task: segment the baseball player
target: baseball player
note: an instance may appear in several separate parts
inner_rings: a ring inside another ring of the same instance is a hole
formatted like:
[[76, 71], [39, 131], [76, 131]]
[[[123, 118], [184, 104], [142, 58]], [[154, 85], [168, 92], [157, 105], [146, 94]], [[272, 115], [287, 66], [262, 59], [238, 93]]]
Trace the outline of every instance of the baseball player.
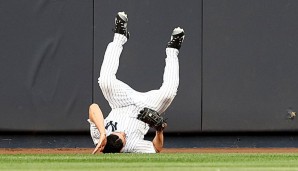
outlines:
[[137, 118], [140, 111], [146, 107], [158, 112], [158, 113], [162, 113], [166, 110], [173, 100], [176, 94], [179, 83], [179, 72], [178, 53], [184, 38], [184, 30], [179, 27], [174, 29], [170, 40], [167, 45], [166, 52], [167, 56], [165, 60], [166, 64], [164, 71], [162, 86], [157, 90], [153, 90], [146, 92], [138, 92], [125, 83], [117, 79], [116, 76], [119, 64], [119, 59], [124, 45], [129, 37], [129, 33], [127, 29], [127, 24], [128, 20], [127, 15], [123, 12], [119, 12], [115, 19], [114, 37], [112, 42], [108, 44], [104, 57], [98, 81], [100, 87], [106, 100], [107, 100], [112, 110], [104, 120], [100, 107], [96, 104], [92, 104], [89, 109], [89, 119], [91, 136], [96, 147], [93, 152], [94, 155], [96, 152], [111, 153], [117, 153], [121, 152], [128, 153], [157, 153], [161, 151], [163, 147], [163, 143], [164, 139], [163, 134], [163, 129], [157, 130], [154, 139], [151, 141], [144, 140], [144, 135], [149, 131], [149, 125]]

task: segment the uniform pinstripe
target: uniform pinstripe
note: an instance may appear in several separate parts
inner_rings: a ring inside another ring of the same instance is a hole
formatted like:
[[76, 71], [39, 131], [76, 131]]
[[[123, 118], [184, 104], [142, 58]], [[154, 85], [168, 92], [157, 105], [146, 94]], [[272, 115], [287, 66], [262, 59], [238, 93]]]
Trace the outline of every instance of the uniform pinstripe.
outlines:
[[[166, 110], [173, 100], [176, 95], [179, 82], [179, 75], [178, 50], [173, 48], [166, 48], [166, 54], [167, 56], [165, 60], [166, 64], [164, 71], [162, 86], [157, 90], [153, 90], [146, 92], [139, 92], [133, 89], [128, 85], [116, 78], [116, 74], [119, 66], [119, 60], [123, 47], [127, 40], [125, 36], [115, 33], [113, 41], [107, 46], [98, 81], [100, 87], [112, 110], [111, 111], [105, 120], [105, 124], [117, 122], [117, 130], [112, 130], [110, 126], [107, 129], [107, 135], [109, 135], [112, 131], [125, 132], [126, 136], [126, 144], [122, 152], [156, 153], [155, 152], [152, 142], [144, 140], [144, 135], [149, 131], [149, 126], [143, 122], [136, 119], [138, 113], [145, 107], [147, 107], [157, 111], [157, 112], [162, 113]], [[91, 124], [91, 135], [95, 131], [97, 135], [93, 136], [94, 144], [99, 137], [97, 128], [92, 128], [92, 122]]]

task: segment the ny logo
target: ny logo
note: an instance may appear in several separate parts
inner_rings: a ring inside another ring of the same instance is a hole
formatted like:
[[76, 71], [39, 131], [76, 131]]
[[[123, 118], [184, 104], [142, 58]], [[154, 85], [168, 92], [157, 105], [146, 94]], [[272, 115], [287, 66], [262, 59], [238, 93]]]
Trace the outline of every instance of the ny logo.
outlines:
[[113, 133], [116, 129], [117, 131], [117, 122], [113, 123], [113, 121], [111, 121], [107, 123], [105, 127], [106, 131], [110, 126], [112, 130]]

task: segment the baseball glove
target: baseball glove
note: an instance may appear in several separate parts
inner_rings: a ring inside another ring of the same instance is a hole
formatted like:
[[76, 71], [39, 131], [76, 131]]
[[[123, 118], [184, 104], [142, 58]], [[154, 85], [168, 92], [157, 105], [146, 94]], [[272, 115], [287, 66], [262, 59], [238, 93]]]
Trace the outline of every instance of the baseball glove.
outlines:
[[157, 112], [153, 110], [148, 108], [144, 108], [144, 109], [140, 111], [140, 114], [138, 114], [137, 119], [138, 119], [148, 124], [149, 124], [150, 127], [156, 129], [157, 131], [161, 131], [165, 128], [167, 124], [166, 119], [165, 119]]

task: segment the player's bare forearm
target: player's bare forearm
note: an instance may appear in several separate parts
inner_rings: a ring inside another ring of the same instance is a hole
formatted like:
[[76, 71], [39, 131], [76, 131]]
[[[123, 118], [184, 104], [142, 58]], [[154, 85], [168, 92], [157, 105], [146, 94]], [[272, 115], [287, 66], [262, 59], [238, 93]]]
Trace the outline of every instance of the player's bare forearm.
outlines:
[[163, 148], [164, 140], [163, 131], [156, 131], [156, 134], [152, 142], [153, 142], [154, 147], [157, 153], [161, 152], [161, 151]]
[[92, 104], [89, 109], [89, 119], [95, 124], [99, 131], [101, 135], [105, 135], [106, 133], [104, 125], [104, 120], [102, 112], [97, 104]]
[[99, 151], [102, 152], [105, 146], [107, 141], [106, 138], [106, 131], [104, 125], [104, 120], [102, 112], [97, 104], [92, 104], [89, 109], [89, 118], [96, 126], [100, 133], [100, 138], [98, 143], [96, 147], [92, 153], [93, 154], [94, 154]]

